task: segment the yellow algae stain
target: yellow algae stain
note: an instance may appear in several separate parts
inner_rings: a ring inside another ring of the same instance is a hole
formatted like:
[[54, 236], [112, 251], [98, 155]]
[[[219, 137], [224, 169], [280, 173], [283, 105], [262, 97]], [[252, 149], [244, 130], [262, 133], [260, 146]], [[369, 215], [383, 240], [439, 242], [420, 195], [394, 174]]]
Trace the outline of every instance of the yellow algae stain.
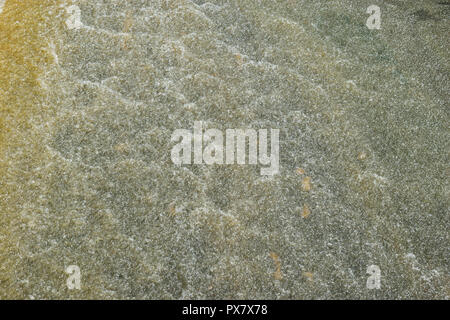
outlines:
[[[0, 15], [0, 178], [0, 299], [24, 298], [24, 291], [16, 274], [22, 263], [21, 252], [23, 248], [24, 226], [30, 224], [19, 214], [23, 209], [24, 195], [28, 192], [23, 184], [27, 177], [27, 172], [21, 168], [32, 168], [41, 161], [45, 153], [38, 137], [30, 133], [35, 118], [42, 119], [45, 115], [42, 105], [42, 96], [38, 78], [43, 72], [43, 68], [54, 60], [47, 52], [47, 44], [42, 35], [48, 32], [52, 27], [52, 23], [49, 18], [50, 7], [56, 7], [60, 1], [30, 0], [7, 0]], [[12, 155], [19, 150], [23, 153], [18, 164], [17, 156]]]
[[274, 277], [276, 280], [280, 280], [283, 278], [281, 270], [281, 262], [279, 257], [276, 253], [272, 252], [271, 251], [270, 255], [274, 262], [276, 267], [276, 271], [274, 273]]
[[305, 173], [304, 169], [300, 168], [297, 168], [296, 171], [297, 174], [301, 175], [305, 174]]

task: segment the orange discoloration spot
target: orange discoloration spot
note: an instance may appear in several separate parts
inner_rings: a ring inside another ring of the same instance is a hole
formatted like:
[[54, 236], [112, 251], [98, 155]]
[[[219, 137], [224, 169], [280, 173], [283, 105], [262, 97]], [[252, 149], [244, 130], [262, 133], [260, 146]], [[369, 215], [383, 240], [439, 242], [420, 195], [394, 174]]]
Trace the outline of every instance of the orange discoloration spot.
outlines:
[[308, 218], [311, 213], [311, 212], [308, 206], [306, 204], [303, 206], [302, 213], [302, 218]]
[[172, 43], [172, 49], [175, 54], [180, 55], [182, 54], [182, 51], [179, 47], [175, 46], [176, 45]]
[[310, 272], [304, 272], [303, 274], [309, 281], [313, 281], [314, 279], [314, 274]]
[[[133, 17], [131, 12], [128, 11], [124, 22], [123, 31], [124, 33], [128, 33], [131, 29], [134, 23]], [[128, 49], [128, 47], [127, 43], [130, 37], [127, 35], [124, 39], [122, 46], [123, 49]]]
[[281, 262], [279, 257], [276, 253], [272, 252], [271, 251], [270, 255], [272, 259], [273, 259], [276, 266], [276, 270], [274, 273], [274, 278], [277, 280], [281, 280], [283, 277], [281, 271]]
[[367, 158], [367, 154], [364, 152], [360, 152], [358, 155], [358, 160], [362, 160], [361, 161], [366, 159]]
[[236, 61], [238, 64], [239, 68], [241, 68], [244, 62], [243, 57], [241, 54], [235, 54], [234, 56]]
[[304, 179], [303, 177], [302, 183], [302, 187], [303, 191], [310, 191], [311, 189], [311, 178], [309, 177], [305, 177]]
[[176, 208], [174, 203], [171, 203], [168, 208], [168, 212], [170, 217], [174, 217], [176, 214]]
[[118, 144], [113, 148], [118, 152], [121, 153], [127, 153], [129, 150], [128, 145], [124, 143], [120, 143]]

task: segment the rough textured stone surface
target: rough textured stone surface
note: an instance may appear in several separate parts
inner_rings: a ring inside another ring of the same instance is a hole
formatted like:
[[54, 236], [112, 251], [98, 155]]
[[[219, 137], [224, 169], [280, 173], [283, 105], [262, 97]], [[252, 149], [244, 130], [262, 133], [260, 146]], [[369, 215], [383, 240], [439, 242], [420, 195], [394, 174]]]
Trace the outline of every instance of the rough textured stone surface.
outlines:
[[[450, 296], [449, 275], [449, 20], [449, 6], [439, 1], [400, 1], [196, 0], [64, 1], [6, 0], [0, 22], [0, 298], [214, 299], [218, 298], [319, 299], [342, 298], [446, 299]], [[209, 128], [280, 128], [280, 174], [261, 178], [258, 166], [176, 166], [170, 161], [171, 135], [175, 129], [190, 128], [200, 119]], [[366, 8], [375, 3], [382, 9], [382, 30], [368, 30]], [[367, 290], [367, 266], [375, 264], [381, 268], [381, 290]], [[80, 266], [82, 290], [68, 290], [66, 266]], [[81, 29], [68, 29], [66, 7], [73, 4], [81, 8]]]

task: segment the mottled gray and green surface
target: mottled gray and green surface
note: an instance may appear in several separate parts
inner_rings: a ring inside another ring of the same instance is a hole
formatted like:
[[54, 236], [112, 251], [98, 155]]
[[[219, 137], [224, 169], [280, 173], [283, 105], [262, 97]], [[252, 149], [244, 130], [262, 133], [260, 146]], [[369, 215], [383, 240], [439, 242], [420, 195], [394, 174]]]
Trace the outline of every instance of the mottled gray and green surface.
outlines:
[[[234, 0], [27, 1], [7, 0], [0, 21], [0, 298], [213, 299], [235, 298], [256, 299], [448, 299], [450, 295], [449, 272], [449, 24], [450, 6], [442, 1], [362, 1]], [[192, 128], [194, 121], [203, 121], [209, 128], [280, 128], [280, 174], [261, 178], [258, 166], [175, 166], [170, 159], [171, 135], [175, 129]], [[65, 267], [78, 264], [82, 273], [82, 290], [67, 289]], [[373, 3], [382, 8], [382, 30], [368, 30], [366, 8]], [[65, 8], [73, 3], [81, 9], [82, 28], [69, 30], [65, 22], [68, 18]], [[381, 268], [381, 290], [367, 290], [367, 266], [375, 264]]]

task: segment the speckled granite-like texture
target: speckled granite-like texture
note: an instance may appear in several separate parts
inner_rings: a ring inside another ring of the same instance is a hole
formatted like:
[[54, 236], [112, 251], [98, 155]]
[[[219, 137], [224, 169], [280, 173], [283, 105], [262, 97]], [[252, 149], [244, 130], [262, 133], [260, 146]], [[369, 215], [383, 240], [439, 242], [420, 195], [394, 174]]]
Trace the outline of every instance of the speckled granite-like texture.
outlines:
[[[116, 0], [68, 1], [5, 0], [0, 20], [0, 299], [448, 299], [450, 295], [449, 274], [449, 63], [450, 5], [444, 1], [401, 1], [199, 0]], [[194, 121], [203, 121], [205, 127], [223, 130], [230, 128], [280, 129], [280, 174], [262, 177], [257, 165], [174, 165], [170, 159], [172, 131], [192, 128]], [[368, 30], [366, 8], [373, 4], [382, 8], [381, 30]], [[77, 264], [81, 272], [81, 289], [68, 290], [66, 267]], [[381, 269], [381, 289], [368, 289], [366, 270], [372, 264]], [[69, 29], [67, 6], [79, 6], [82, 27]]]

